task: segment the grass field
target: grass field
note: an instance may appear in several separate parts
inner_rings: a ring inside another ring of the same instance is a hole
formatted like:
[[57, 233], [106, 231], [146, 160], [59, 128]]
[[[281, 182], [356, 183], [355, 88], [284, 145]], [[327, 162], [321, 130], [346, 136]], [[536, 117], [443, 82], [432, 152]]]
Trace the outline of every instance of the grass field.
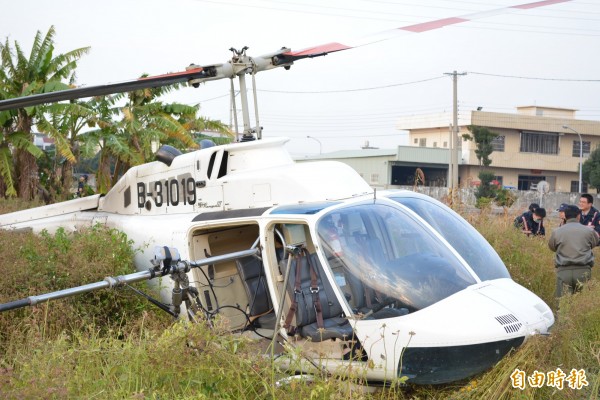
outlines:
[[[470, 380], [441, 386], [393, 386], [371, 392], [355, 386], [351, 380], [315, 377], [311, 383], [296, 381], [280, 386], [274, 384], [284, 376], [256, 348], [253, 342], [241, 336], [229, 334], [218, 322], [211, 328], [204, 324], [174, 323], [170, 317], [154, 308], [130, 291], [98, 291], [33, 307], [0, 314], [0, 399], [204, 399], [443, 399], [597, 399], [600, 388], [600, 283], [594, 278], [580, 294], [563, 298], [559, 304], [553, 297], [554, 287], [553, 255], [544, 238], [528, 238], [512, 227], [512, 216], [499, 216], [475, 213], [466, 215], [470, 222], [486, 237], [503, 259], [514, 280], [539, 295], [554, 310], [557, 320], [550, 337], [536, 337], [501, 361], [495, 368]], [[3, 257], [0, 291], [0, 303], [99, 280], [104, 277], [130, 273], [134, 251], [129, 240], [122, 233], [100, 227], [95, 227], [75, 236], [59, 231], [56, 235], [0, 232], [0, 253]], [[537, 382], [533, 378], [564, 371], [563, 388]], [[29, 206], [0, 200], [0, 214]], [[513, 387], [511, 376], [522, 376], [520, 372], [530, 379], [521, 389]], [[547, 224], [548, 236], [554, 226], [551, 219]], [[578, 389], [568, 387], [571, 380]]]

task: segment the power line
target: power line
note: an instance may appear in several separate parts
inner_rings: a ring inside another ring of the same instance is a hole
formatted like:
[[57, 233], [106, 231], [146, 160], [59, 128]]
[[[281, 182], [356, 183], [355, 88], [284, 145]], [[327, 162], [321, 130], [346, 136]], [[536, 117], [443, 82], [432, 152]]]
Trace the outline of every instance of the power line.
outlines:
[[[417, 84], [445, 78], [445, 76], [440, 76], [414, 81], [387, 85], [362, 88], [349, 89], [327, 90], [303, 91], [295, 91], [260, 89], [256, 91], [267, 93], [292, 94], [315, 94], [338, 93], [343, 93], [364, 91], [377, 90], [408, 85]], [[506, 78], [530, 80], [555, 81], [558, 82], [600, 82], [600, 79], [587, 79], [565, 78], [549, 78], [511, 75], [497, 74], [469, 71], [469, 74], [485, 76]], [[202, 100], [198, 103], [203, 103], [227, 97], [230, 94], [226, 94]]]
[[560, 78], [548, 78], [536, 77], [518, 76], [512, 75], [492, 74], [488, 73], [476, 72], [469, 71], [468, 73], [470, 74], [488, 76], [507, 78], [519, 79], [534, 80], [555, 81], [572, 82], [600, 82], [600, 79], [582, 79]]
[[[595, 37], [600, 36], [600, 34], [571, 33], [551, 31], [545, 31], [526, 29], [507, 29], [488, 27], [464, 26], [456, 25], [455, 28], [462, 29], [471, 29], [488, 30], [510, 32], [533, 33], [541, 34], [545, 34], [567, 36], [574, 36]], [[538, 28], [533, 26], [521, 25], [530, 28]], [[568, 28], [560, 28], [563, 29], [570, 29]]]
[[[277, 90], [261, 89], [257, 89], [258, 92], [269, 93], [292, 94], [315, 94], [338, 93], [357, 92], [364, 91], [377, 90], [389, 88], [409, 85], [427, 82], [444, 78], [444, 76], [439, 76], [415, 81], [386, 85], [382, 86], [378, 86], [363, 88], [347, 89], [331, 90], [309, 91], [295, 91]], [[200, 101], [200, 103], [207, 102], [227, 97], [229, 94], [218, 96], [206, 99]], [[251, 92], [251, 89], [248, 89], [247, 92]]]
[[311, 91], [294, 91], [272, 90], [258, 89], [259, 92], [275, 93], [294, 94], [313, 94], [336, 93], [354, 92], [363, 91], [376, 90], [388, 88], [408, 85], [426, 82], [444, 78], [444, 76], [439, 76], [441, 77], [436, 77], [415, 81], [373, 87], [364, 88], [333, 90]]
[[[361, 13], [361, 16], [347, 15], [342, 15], [338, 13], [332, 13], [313, 11], [302, 9], [295, 9], [254, 5], [243, 3], [238, 3], [229, 1], [203, 0], [196, 0], [194, 1], [205, 3], [210, 3], [218, 5], [231, 5], [241, 7], [260, 9], [293, 13], [299, 13], [313, 15], [317, 15], [337, 17], [350, 18], [366, 20], [386, 21], [393, 22], [411, 22], [408, 20], [400, 20], [392, 18], [370, 17], [363, 14], [369, 10], [355, 10]], [[340, 11], [344, 11], [344, 9], [339, 9]]]
[[[317, 5], [313, 4], [309, 5], [313, 10], [306, 10], [307, 4], [281, 1], [276, 2], [276, 5], [261, 5], [242, 3], [231, 1], [201, 0], [194, 1], [222, 5], [232, 5], [240, 7], [263, 9], [282, 12], [299, 13], [365, 20], [386, 21], [400, 23], [415, 23], [430, 16], [407, 14], [403, 12], [398, 13], [387, 10], [381, 11], [374, 11], [371, 9], [354, 9]], [[597, 19], [581, 17], [565, 17], [561, 9], [561, 16], [541, 15], [536, 13], [518, 14], [520, 16], [525, 16], [531, 18], [559, 18], [562, 20], [585, 20], [597, 22]], [[556, 32], [556, 29], [562, 30], [569, 29], [559, 26], [550, 27], [555, 31], [537, 31], [510, 29], [495, 29], [512, 32], [528, 32], [584, 36], [599, 36], [572, 33]], [[370, 16], [365, 15], [365, 13], [376, 14], [384, 14], [386, 17], [392, 15], [400, 15], [405, 19], [400, 19]], [[465, 29], [493, 29], [495, 28], [484, 28], [473, 26], [462, 26], [458, 25], [453, 27], [459, 27]], [[336, 13], [335, 11], [348, 12], [359, 12], [361, 15], [352, 15]], [[334, 12], [324, 12], [314, 11], [314, 9], [324, 8], [330, 10], [334, 10]], [[572, 13], [580, 13], [587, 16], [594, 13], [566, 10]], [[459, 10], [455, 8], [427, 6], [428, 9], [435, 8]], [[477, 13], [477, 10], [469, 9], [460, 9], [470, 13]], [[280, 5], [295, 7], [302, 7], [300, 8], [281, 8]], [[519, 25], [535, 29], [540, 27], [526, 25]], [[406, 19], [407, 16], [412, 19]], [[480, 22], [485, 24], [488, 22]], [[502, 25], [502, 23], [495, 23]]]

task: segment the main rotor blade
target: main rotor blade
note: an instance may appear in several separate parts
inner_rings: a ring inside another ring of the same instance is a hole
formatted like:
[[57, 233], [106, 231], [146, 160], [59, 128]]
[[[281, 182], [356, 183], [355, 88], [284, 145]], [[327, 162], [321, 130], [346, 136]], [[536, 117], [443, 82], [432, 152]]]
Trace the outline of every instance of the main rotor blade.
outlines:
[[360, 47], [395, 38], [403, 34], [414, 33], [420, 33], [470, 21], [502, 14], [512, 11], [525, 10], [542, 7], [550, 5], [573, 1], [571, 0], [544, 0], [541, 1], [506, 7], [454, 17], [440, 19], [396, 28], [371, 35], [359, 39], [354, 43], [339, 43], [335, 42], [317, 46], [297, 51], [290, 51], [283, 54], [277, 58], [283, 62], [289, 63], [300, 59], [316, 57], [339, 51]]
[[179, 72], [141, 78], [134, 80], [110, 84], [77, 88], [45, 93], [37, 94], [0, 101], [0, 111], [33, 106], [46, 103], [118, 93], [138, 90], [148, 88], [162, 87], [178, 83], [183, 83], [193, 79], [201, 79], [210, 76], [210, 68], [197, 67], [186, 71]]

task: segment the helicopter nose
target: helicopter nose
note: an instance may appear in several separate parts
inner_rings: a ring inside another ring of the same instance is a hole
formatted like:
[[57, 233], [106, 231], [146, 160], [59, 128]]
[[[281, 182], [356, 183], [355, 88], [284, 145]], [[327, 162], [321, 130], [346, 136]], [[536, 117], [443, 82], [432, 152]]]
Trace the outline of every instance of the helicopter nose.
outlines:
[[[526, 338], [536, 334], [548, 334], [550, 329], [555, 321], [552, 311], [548, 305], [535, 294], [510, 279], [500, 279], [478, 289], [478, 293], [502, 305], [511, 312], [508, 315], [514, 316], [525, 328]], [[512, 325], [511, 317], [504, 318], [500, 317], [499, 322], [507, 326]]]
[[[431, 329], [441, 331], [442, 327], [462, 327], [460, 332], [464, 337], [451, 343], [450, 330], [446, 329], [444, 337], [446, 343], [442, 346], [431, 343], [420, 343], [406, 348], [398, 366], [399, 376], [407, 376], [410, 382], [418, 384], [440, 384], [467, 378], [490, 368], [503, 358], [510, 350], [518, 347], [531, 336], [539, 334], [547, 334], [554, 323], [554, 317], [552, 311], [538, 296], [508, 278], [492, 281], [486, 281], [456, 296], [435, 312], [437, 319], [433, 323], [430, 319], [427, 326]], [[451, 323], [452, 309], [459, 304], [467, 304], [471, 306], [469, 315], [461, 315], [460, 319], [454, 314], [455, 322]], [[425, 336], [424, 329], [415, 327], [417, 335]], [[425, 309], [422, 315], [426, 315], [430, 312]]]

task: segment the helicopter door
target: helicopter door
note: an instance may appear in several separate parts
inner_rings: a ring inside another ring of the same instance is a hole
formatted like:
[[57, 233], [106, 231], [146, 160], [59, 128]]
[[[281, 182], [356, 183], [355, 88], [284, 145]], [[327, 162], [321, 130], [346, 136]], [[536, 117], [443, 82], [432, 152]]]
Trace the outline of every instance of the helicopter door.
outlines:
[[[254, 257], [246, 257], [239, 259], [192, 269], [194, 283], [199, 292], [199, 299], [203, 310], [209, 317], [218, 315], [227, 319], [229, 326], [233, 331], [246, 328], [253, 320], [261, 318], [272, 308], [272, 304], [265, 280], [265, 274], [261, 259]], [[198, 230], [193, 233], [191, 254], [193, 259], [212, 257], [249, 249], [259, 236], [259, 228], [257, 224], [245, 223], [245, 225], [221, 227], [210, 227]], [[269, 321], [265, 317], [261, 322], [267, 325]]]

